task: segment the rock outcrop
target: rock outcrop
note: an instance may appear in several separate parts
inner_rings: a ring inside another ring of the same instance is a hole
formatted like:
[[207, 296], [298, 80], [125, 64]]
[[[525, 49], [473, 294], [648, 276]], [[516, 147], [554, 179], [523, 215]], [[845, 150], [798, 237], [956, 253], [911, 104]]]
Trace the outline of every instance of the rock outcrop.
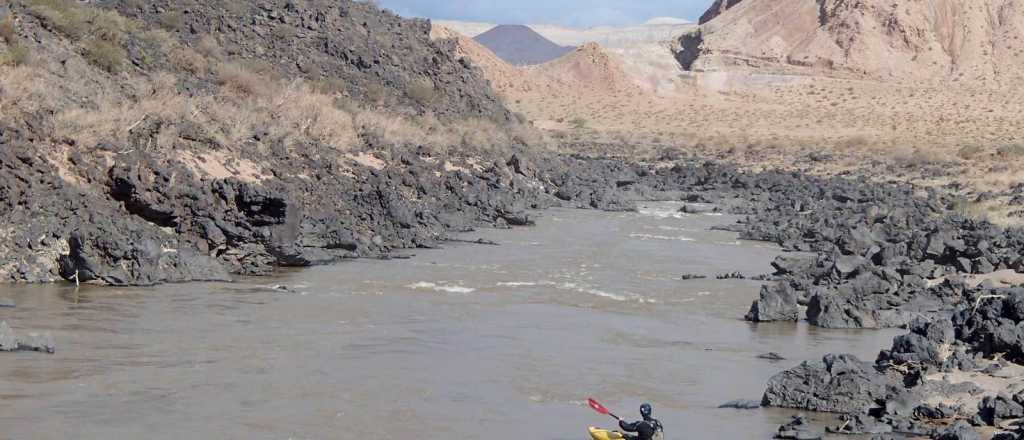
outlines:
[[799, 0], [717, 0], [702, 17], [700, 30], [683, 37], [679, 58], [689, 70], [708, 71], [752, 68], [760, 72], [818, 74], [892, 80], [947, 80], [970, 81], [1007, 80], [1020, 76], [1023, 57], [1019, 43], [1024, 23], [1024, 4], [1017, 0], [946, 0], [930, 2], [887, 2], [876, 0], [850, 1], [834, 0], [811, 1]]

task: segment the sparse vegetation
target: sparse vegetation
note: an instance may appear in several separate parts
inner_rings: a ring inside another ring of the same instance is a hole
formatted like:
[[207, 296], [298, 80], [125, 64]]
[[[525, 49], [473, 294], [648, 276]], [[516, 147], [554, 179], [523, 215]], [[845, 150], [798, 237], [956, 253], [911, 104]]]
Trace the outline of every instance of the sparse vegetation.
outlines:
[[1024, 157], [1024, 144], [1013, 144], [1009, 145], [1005, 145], [997, 148], [996, 152], [999, 157], [1006, 159], [1015, 159], [1019, 158]]
[[196, 44], [196, 51], [206, 57], [212, 59], [219, 60], [224, 57], [223, 50], [217, 40], [213, 36], [207, 35], [203, 35]]
[[17, 32], [14, 26], [13, 20], [8, 16], [8, 17], [0, 21], [0, 37], [7, 45], [14, 44], [17, 40]]
[[586, 130], [588, 126], [588, 121], [584, 118], [579, 117], [572, 119], [569, 123], [572, 128], [577, 131], [581, 131]]
[[15, 66], [20, 66], [28, 64], [31, 58], [31, 51], [26, 46], [14, 44], [8, 45], [6, 55], [2, 59], [4, 65]]
[[420, 105], [427, 106], [434, 104], [439, 95], [432, 81], [424, 79], [418, 79], [410, 82], [407, 88], [407, 95]]
[[169, 54], [169, 60], [172, 66], [194, 75], [200, 76], [205, 75], [208, 70], [208, 61], [203, 56], [191, 49], [186, 47], [178, 47]]
[[960, 148], [957, 152], [957, 157], [963, 160], [968, 161], [976, 159], [982, 151], [981, 147], [977, 145], [968, 145]]
[[297, 35], [297, 30], [292, 26], [285, 24], [281, 24], [274, 27], [272, 31], [272, 35], [275, 39], [282, 40], [289, 40], [294, 39]]
[[184, 24], [184, 16], [180, 11], [174, 10], [168, 10], [161, 14], [158, 20], [161, 27], [168, 31], [172, 32], [180, 30]]
[[83, 47], [83, 57], [92, 64], [112, 74], [117, 74], [121, 72], [127, 59], [127, 52], [121, 47], [111, 42], [100, 39], [93, 39]]
[[246, 95], [258, 95], [270, 92], [272, 84], [267, 78], [239, 63], [233, 62], [225, 62], [215, 66], [214, 71], [220, 85]]

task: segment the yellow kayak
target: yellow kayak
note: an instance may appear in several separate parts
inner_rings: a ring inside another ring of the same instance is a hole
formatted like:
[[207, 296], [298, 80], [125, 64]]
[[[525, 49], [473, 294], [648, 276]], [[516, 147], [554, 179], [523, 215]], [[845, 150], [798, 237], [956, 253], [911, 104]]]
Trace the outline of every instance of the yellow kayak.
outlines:
[[589, 430], [591, 437], [595, 440], [621, 440], [625, 438], [620, 432], [606, 430], [590, 427]]

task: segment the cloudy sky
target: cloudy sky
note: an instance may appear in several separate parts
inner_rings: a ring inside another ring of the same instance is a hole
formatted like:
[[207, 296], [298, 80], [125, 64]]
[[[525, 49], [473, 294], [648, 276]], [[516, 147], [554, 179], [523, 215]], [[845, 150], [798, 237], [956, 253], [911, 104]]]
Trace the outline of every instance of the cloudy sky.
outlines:
[[640, 23], [652, 17], [669, 16], [689, 19], [695, 21], [713, 0], [378, 0], [379, 4], [401, 15], [442, 19], [491, 22], [501, 24], [557, 24], [582, 27], [601, 25], [616, 25]]

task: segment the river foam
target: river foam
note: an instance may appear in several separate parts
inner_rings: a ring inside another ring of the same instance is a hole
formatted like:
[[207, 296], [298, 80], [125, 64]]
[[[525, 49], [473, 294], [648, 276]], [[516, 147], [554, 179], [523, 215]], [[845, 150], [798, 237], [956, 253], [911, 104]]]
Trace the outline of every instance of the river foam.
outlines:
[[405, 287], [416, 290], [430, 290], [440, 292], [455, 293], [468, 294], [476, 291], [477, 289], [455, 285], [439, 284], [431, 282], [416, 282], [418, 283], [411, 284]]

